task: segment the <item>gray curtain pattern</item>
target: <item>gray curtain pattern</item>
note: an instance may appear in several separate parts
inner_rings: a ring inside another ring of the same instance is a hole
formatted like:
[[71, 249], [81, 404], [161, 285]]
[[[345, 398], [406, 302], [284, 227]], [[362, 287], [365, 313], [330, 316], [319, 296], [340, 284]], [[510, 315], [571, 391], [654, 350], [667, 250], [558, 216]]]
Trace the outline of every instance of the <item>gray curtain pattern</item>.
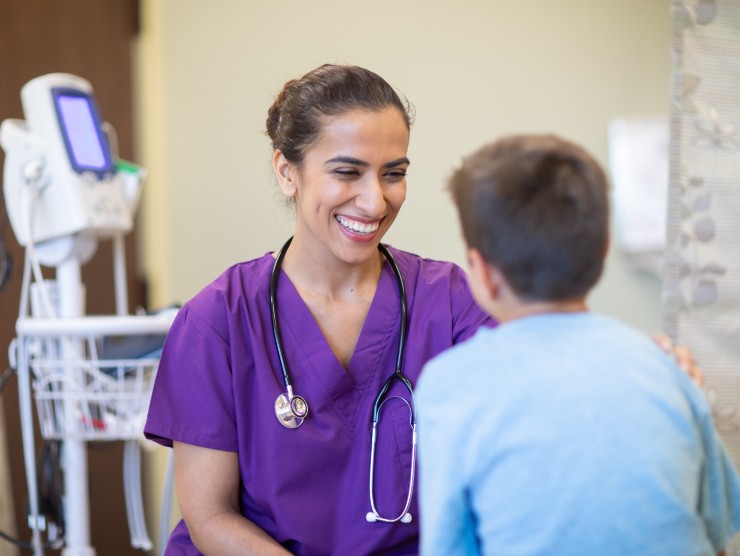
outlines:
[[[674, 340], [691, 348], [706, 376], [705, 393], [713, 409], [717, 427], [736, 463], [740, 462], [740, 0], [713, 0], [685, 1], [673, 0], [671, 5], [672, 27], [672, 91], [670, 119], [670, 148], [667, 241], [663, 274], [664, 329]], [[740, 555], [740, 541], [736, 540], [728, 550], [728, 554]]]

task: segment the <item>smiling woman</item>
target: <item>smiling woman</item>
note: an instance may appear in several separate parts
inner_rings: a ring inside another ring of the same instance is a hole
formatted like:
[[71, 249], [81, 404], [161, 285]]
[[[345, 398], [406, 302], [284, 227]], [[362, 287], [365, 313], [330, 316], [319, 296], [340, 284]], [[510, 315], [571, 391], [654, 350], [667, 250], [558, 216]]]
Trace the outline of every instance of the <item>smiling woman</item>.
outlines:
[[406, 194], [406, 170], [409, 164], [406, 154], [409, 141], [409, 131], [397, 108], [384, 108], [378, 111], [354, 109], [340, 115], [323, 118], [323, 132], [299, 165], [289, 162], [281, 151], [276, 150], [273, 158], [276, 177], [284, 194], [296, 200], [296, 224], [293, 247], [286, 257], [285, 269], [289, 276], [301, 258], [311, 258], [338, 272], [362, 262], [369, 267], [362, 275], [375, 275], [369, 279], [376, 283], [381, 264], [380, 256], [370, 257], [377, 252], [377, 244], [391, 226], [403, 204]]
[[177, 496], [184, 519], [170, 536], [169, 551], [179, 554], [418, 554], [418, 513], [414, 486], [415, 426], [411, 389], [425, 363], [433, 356], [472, 335], [480, 326], [493, 324], [472, 300], [463, 271], [453, 264], [425, 259], [380, 243], [406, 200], [410, 116], [409, 106], [379, 75], [360, 67], [324, 65], [286, 84], [268, 112], [267, 127], [273, 146], [273, 167], [281, 192], [295, 203], [296, 221], [293, 235], [276, 260], [274, 253], [233, 266], [182, 307], [168, 337], [161, 360], [146, 427], [147, 437], [174, 448]]

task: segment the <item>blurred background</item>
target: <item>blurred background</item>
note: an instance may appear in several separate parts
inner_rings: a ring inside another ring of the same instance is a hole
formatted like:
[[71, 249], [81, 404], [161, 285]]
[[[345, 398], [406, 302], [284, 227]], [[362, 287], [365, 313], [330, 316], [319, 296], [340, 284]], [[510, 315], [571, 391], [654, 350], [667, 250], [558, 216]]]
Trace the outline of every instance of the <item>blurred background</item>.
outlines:
[[[78, 75], [92, 82], [102, 116], [117, 129], [120, 155], [145, 167], [149, 173], [135, 230], [128, 239], [130, 305], [153, 309], [185, 301], [230, 265], [277, 249], [292, 232], [292, 213], [282, 203], [270, 169], [271, 149], [263, 128], [268, 107], [285, 82], [327, 62], [362, 65], [380, 74], [413, 103], [417, 119], [412, 129], [407, 201], [386, 242], [424, 256], [464, 263], [463, 247], [452, 204], [445, 191], [445, 179], [464, 154], [501, 135], [522, 132], [554, 132], [584, 145], [606, 166], [609, 161], [609, 125], [616, 120], [665, 118], [670, 104], [670, 4], [669, 0], [521, 1], [488, 0], [320, 1], [316, 2], [237, 0], [0, 0], [0, 119], [23, 117], [19, 96], [21, 85], [40, 74], [61, 71]], [[636, 267], [617, 247], [611, 248], [604, 277], [591, 298], [592, 308], [621, 318], [649, 333], [661, 330], [660, 278]], [[90, 446], [93, 545], [104, 555], [130, 554], [120, 478], [120, 450], [115, 446]], [[3, 391], [5, 427], [0, 427], [0, 529], [29, 538], [24, 515], [26, 504], [15, 383]], [[15, 263], [9, 284], [0, 295], [0, 366], [7, 367], [5, 351], [12, 337], [18, 305], [22, 253], [8, 227], [3, 236]], [[107, 271], [110, 255], [103, 247], [84, 271], [90, 312], [113, 312], [113, 290]], [[165, 449], [151, 448], [146, 461], [146, 493], [153, 537], [159, 514]], [[9, 547], [0, 541], [0, 554]]]

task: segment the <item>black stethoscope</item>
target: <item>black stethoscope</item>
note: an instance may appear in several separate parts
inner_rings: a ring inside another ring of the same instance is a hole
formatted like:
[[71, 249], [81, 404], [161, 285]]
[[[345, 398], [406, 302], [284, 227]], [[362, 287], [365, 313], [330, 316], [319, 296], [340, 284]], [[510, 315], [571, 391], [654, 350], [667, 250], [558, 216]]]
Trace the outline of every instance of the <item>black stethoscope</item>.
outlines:
[[[389, 523], [398, 522], [409, 523], [413, 519], [409, 511], [412, 497], [415, 474], [415, 462], [417, 441], [412, 384], [408, 378], [402, 373], [401, 368], [406, 343], [407, 307], [405, 285], [399, 269], [393, 256], [384, 245], [379, 243], [378, 248], [390, 265], [395, 276], [399, 291], [400, 303], [400, 329], [395, 371], [382, 386], [373, 405], [369, 488], [372, 511], [365, 516], [368, 522], [379, 521]], [[412, 431], [412, 443], [411, 470], [407, 497], [404, 509], [396, 518], [384, 518], [377, 511], [374, 499], [374, 470], [377, 429], [382, 407], [389, 398], [387, 394], [394, 380], [398, 380], [403, 383], [410, 393], [410, 402], [400, 397], [408, 406], [410, 413], [410, 424]], [[300, 426], [308, 415], [308, 404], [304, 398], [294, 393], [284, 354], [277, 314], [277, 283], [282, 261], [293, 238], [291, 236], [278, 253], [272, 270], [270, 284], [270, 307], [273, 335], [287, 392], [280, 394], [275, 403], [275, 411], [278, 421], [287, 428], [294, 429]]]

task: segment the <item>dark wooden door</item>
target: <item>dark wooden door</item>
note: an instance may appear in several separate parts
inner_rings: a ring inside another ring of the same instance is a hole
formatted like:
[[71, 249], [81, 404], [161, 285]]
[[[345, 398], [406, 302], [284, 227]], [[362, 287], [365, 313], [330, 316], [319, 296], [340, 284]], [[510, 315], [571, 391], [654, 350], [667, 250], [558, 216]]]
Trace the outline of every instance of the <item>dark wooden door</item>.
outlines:
[[[117, 131], [120, 157], [133, 161], [132, 100], [132, 46], [138, 30], [138, 0], [0, 0], [0, 120], [23, 117], [19, 90], [30, 79], [47, 73], [64, 72], [81, 76], [92, 83], [102, 118], [111, 123]], [[138, 553], [130, 546], [123, 494], [122, 467], [122, 445], [118, 441], [89, 445], [91, 531], [93, 545], [101, 556], [133, 554]], [[27, 497], [21, 445], [17, 382], [13, 379], [2, 393], [10, 456], [13, 493], [19, 536], [27, 541], [30, 536], [25, 513]], [[113, 314], [115, 310], [111, 242], [101, 242], [98, 252], [81, 270], [87, 291], [87, 312], [91, 314]], [[19, 305], [23, 253], [8, 225], [3, 237], [14, 263], [10, 281], [0, 295], [0, 372], [8, 366], [7, 348], [12, 338]], [[134, 236], [130, 234], [126, 241], [129, 293], [131, 308], [142, 304], [136, 267]], [[45, 269], [45, 276], [53, 277], [53, 270]], [[0, 150], [0, 168], [5, 155]]]

